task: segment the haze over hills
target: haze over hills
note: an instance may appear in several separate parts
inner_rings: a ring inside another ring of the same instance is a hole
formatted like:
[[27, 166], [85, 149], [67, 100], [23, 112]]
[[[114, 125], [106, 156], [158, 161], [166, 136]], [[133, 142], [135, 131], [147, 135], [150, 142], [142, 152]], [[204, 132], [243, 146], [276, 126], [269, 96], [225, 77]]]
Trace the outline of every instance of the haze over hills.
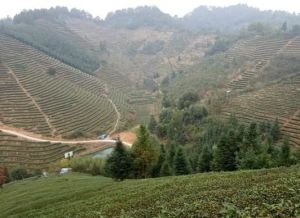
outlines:
[[[109, 14], [104, 20], [77, 9], [69, 10], [65, 7], [24, 11], [12, 18], [0, 20], [0, 188], [0, 202], [5, 211], [0, 217], [31, 216], [63, 217], [68, 216], [93, 217], [151, 217], [155, 216], [164, 217], [240, 217], [296, 217], [300, 214], [299, 205], [300, 121], [300, 16], [282, 11], [263, 11], [244, 5], [236, 5], [228, 7], [199, 7], [181, 18], [173, 17], [157, 8], [148, 6], [118, 10]], [[70, 168], [76, 173], [64, 176], [56, 176], [57, 172], [68, 172]], [[31, 177], [36, 176], [23, 182], [5, 183]], [[117, 181], [130, 180], [118, 183], [103, 177], [111, 177]]]

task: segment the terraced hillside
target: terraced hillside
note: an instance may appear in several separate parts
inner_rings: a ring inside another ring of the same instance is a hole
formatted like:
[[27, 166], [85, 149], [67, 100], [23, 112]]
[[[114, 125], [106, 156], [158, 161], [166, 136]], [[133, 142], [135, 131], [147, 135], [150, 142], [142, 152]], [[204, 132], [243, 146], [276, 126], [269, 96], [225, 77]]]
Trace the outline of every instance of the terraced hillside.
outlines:
[[250, 82], [255, 79], [269, 62], [271, 58], [275, 55], [280, 53], [284, 50], [288, 49], [293, 39], [288, 36], [279, 36], [270, 38], [261, 37], [257, 37], [253, 39], [240, 41], [231, 49], [227, 52], [226, 57], [229, 62], [235, 61], [239, 59], [245, 59], [251, 62], [243, 69], [239, 69], [237, 73], [233, 75], [233, 78], [230, 82], [228, 86], [231, 90], [243, 89], [249, 86]]
[[291, 144], [300, 146], [300, 124], [299, 120], [300, 100], [300, 74], [295, 75], [295, 76], [283, 79], [281, 82], [266, 87], [256, 91], [246, 93], [233, 97], [229, 97], [227, 104], [223, 109], [223, 115], [228, 118], [230, 114], [234, 114], [243, 121], [248, 123], [252, 121], [273, 121], [277, 118], [280, 123], [284, 134], [290, 138]]
[[51, 163], [63, 158], [65, 152], [72, 150], [72, 147], [68, 145], [59, 143], [39, 142], [35, 142], [23, 139], [16, 136], [5, 133], [0, 131], [0, 164], [3, 164], [9, 167], [18, 166], [22, 166], [28, 169], [41, 169], [46, 168]]
[[7, 36], [0, 35], [1, 66], [0, 75], [2, 79], [0, 83], [0, 88], [4, 91], [0, 92], [1, 106], [0, 122], [6, 125], [22, 128], [28, 131], [44, 135], [53, 136], [71, 137], [78, 132], [83, 135], [94, 134], [101, 132], [110, 132], [115, 130], [125, 124], [128, 113], [132, 112], [131, 108], [127, 103], [127, 97], [117, 90], [112, 89], [99, 79], [68, 66], [55, 59], [50, 57], [35, 49]]

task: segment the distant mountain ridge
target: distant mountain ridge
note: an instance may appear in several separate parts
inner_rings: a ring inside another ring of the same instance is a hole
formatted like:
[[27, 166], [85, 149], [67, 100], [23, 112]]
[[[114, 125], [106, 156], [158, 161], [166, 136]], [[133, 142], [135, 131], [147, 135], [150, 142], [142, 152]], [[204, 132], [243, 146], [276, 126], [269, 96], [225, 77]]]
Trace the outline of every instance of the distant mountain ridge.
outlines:
[[13, 19], [14, 23], [29, 23], [40, 18], [48, 18], [62, 20], [69, 17], [92, 20], [100, 24], [110, 26], [116, 28], [121, 28], [134, 29], [144, 27], [150, 27], [162, 30], [175, 29], [181, 29], [198, 32], [199, 31], [232, 31], [237, 30], [250, 24], [256, 22], [261, 22], [276, 26], [280, 26], [283, 22], [287, 22], [291, 26], [300, 23], [300, 18], [299, 14], [291, 13], [284, 11], [261, 10], [257, 8], [248, 6], [245, 4], [238, 4], [226, 7], [217, 7], [199, 6], [181, 18], [164, 13], [157, 6], [141, 6], [134, 8], [123, 9], [108, 13], [107, 17], [103, 19], [98, 17], [94, 17], [89, 13], [82, 10], [74, 9], [69, 10], [65, 7], [58, 7], [47, 9], [25, 10], [18, 14]]

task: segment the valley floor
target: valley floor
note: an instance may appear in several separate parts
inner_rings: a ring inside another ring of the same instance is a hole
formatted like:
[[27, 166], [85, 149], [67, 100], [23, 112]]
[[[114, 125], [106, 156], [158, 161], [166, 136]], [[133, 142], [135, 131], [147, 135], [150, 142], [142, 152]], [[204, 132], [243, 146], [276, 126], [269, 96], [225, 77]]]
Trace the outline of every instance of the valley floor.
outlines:
[[[226, 204], [230, 204], [227, 211], [235, 210], [241, 213], [250, 211], [257, 216], [273, 215], [274, 211], [278, 211], [277, 217], [292, 217], [291, 212], [296, 210], [300, 202], [300, 165], [288, 168], [280, 168], [265, 170], [259, 170], [219, 173], [208, 173], [185, 176], [138, 180], [127, 180], [123, 182], [115, 182], [111, 179], [99, 176], [90, 176], [76, 173], [60, 176], [50, 176], [46, 178], [32, 178], [25, 181], [11, 183], [4, 186], [4, 189], [0, 190], [0, 204], [1, 210], [0, 217], [121, 217], [218, 217]], [[260, 215], [256, 213], [259, 209]]]

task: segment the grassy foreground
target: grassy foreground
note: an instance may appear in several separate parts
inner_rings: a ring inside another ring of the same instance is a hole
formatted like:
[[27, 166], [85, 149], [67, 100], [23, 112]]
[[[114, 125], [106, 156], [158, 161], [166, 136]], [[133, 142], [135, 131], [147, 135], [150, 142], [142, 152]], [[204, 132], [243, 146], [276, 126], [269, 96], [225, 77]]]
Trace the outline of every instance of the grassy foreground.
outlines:
[[300, 202], [300, 165], [289, 168], [282, 168], [267, 170], [243, 171], [238, 172], [198, 174], [194, 175], [141, 180], [129, 180], [122, 182], [115, 182], [111, 179], [99, 176], [95, 177], [82, 174], [72, 174], [61, 176], [54, 176], [46, 178], [33, 178], [25, 181], [8, 184], [0, 192], [0, 217], [120, 217], [213, 217], [220, 216], [220, 212], [224, 207], [224, 202], [232, 206], [227, 206], [227, 210], [250, 211], [254, 215], [256, 210], [260, 211], [270, 207], [280, 210], [294, 210]]

